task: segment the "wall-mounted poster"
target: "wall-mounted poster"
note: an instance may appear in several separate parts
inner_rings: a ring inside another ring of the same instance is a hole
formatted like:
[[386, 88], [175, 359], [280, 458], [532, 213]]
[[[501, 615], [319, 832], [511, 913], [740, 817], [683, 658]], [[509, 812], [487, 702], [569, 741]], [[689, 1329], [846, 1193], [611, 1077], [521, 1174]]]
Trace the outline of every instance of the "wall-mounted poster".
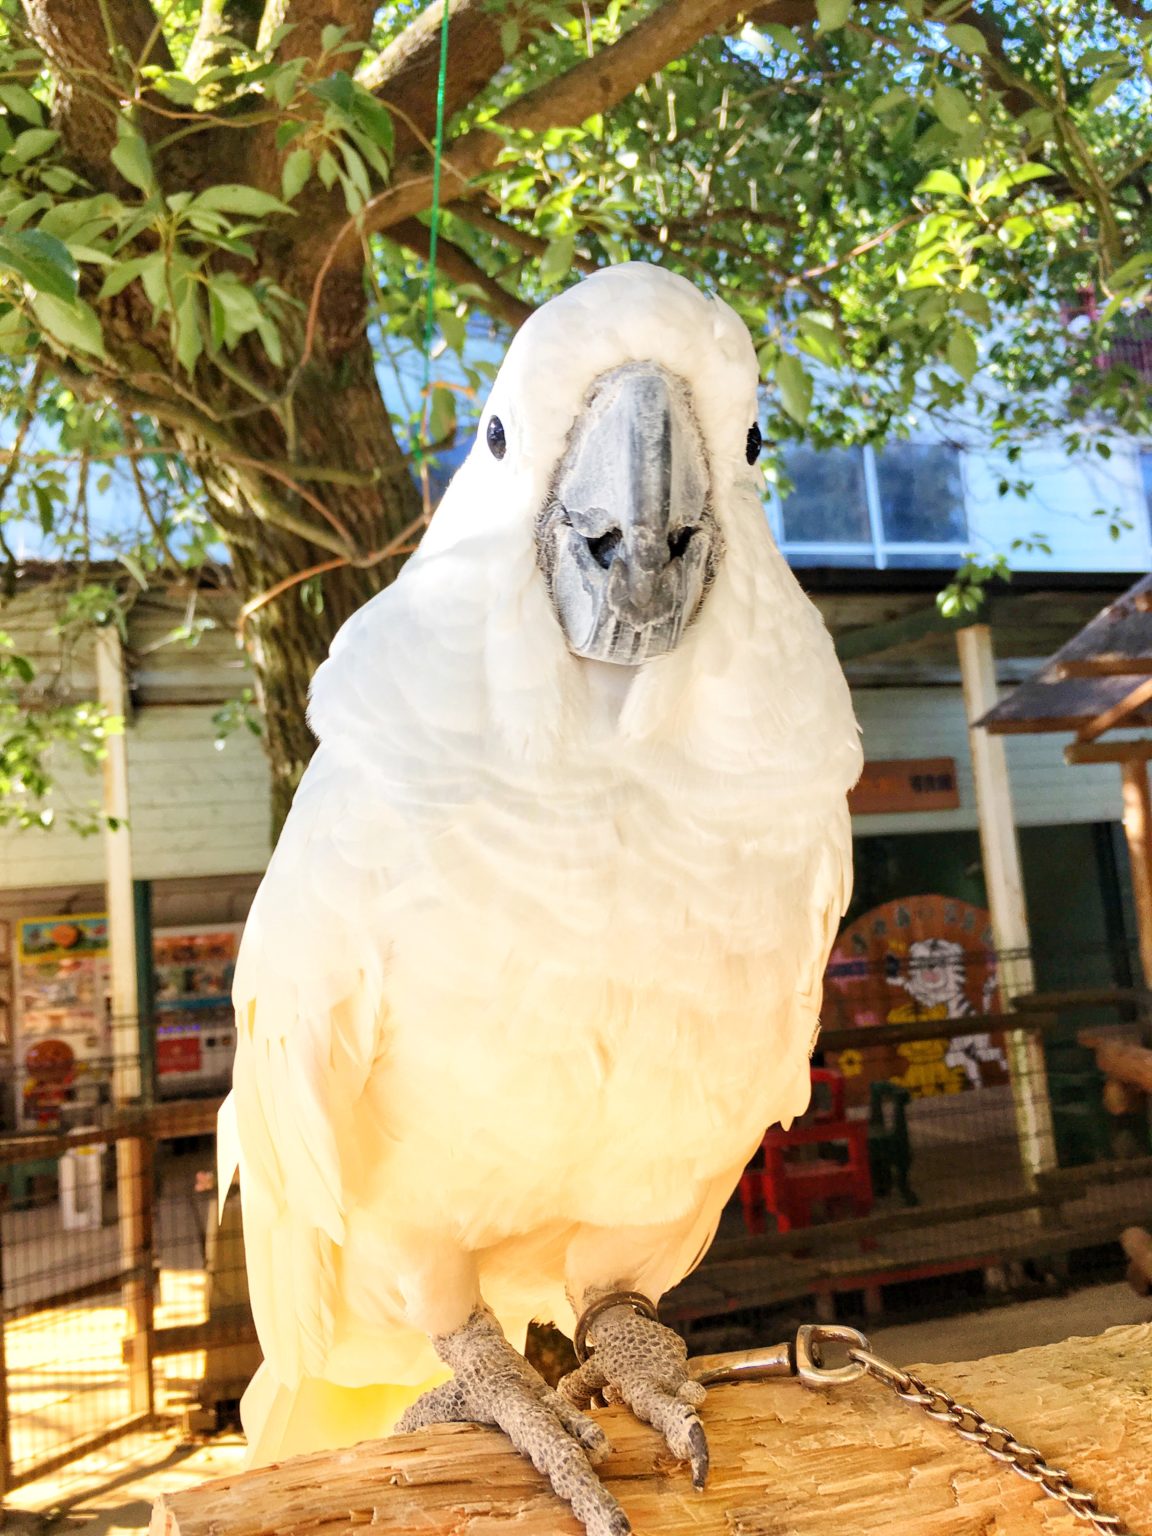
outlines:
[[[822, 1017], [825, 1027], [837, 1029], [935, 1020], [956, 1020], [1001, 1012], [994, 941], [988, 911], [966, 902], [938, 895], [920, 895], [889, 902], [864, 914], [844, 930], [833, 949], [826, 974]], [[884, 1078], [900, 1083], [915, 1097], [960, 1093], [1008, 1081], [1008, 1066], [1002, 1034], [979, 1031], [887, 1046], [828, 1052], [829, 1063], [847, 1078], [850, 1102], [867, 1103], [869, 1082]]]
[[153, 941], [156, 1015], [156, 1059], [158, 1092], [163, 1096], [227, 1087], [235, 1046], [235, 1026], [230, 994], [241, 927], [223, 924], [156, 931]]
[[65, 1105], [101, 1102], [110, 1049], [110, 1028], [107, 1004], [108, 982], [108, 930], [104, 913], [23, 919], [18, 923], [17, 1035], [13, 1060], [17, 1076], [20, 1124], [49, 1128], [59, 1124]]

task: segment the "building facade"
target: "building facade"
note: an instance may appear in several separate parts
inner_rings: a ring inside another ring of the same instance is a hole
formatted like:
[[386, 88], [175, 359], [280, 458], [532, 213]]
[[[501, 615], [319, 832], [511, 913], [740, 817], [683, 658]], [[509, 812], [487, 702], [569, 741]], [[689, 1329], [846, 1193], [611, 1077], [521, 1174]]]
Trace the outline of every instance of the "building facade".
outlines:
[[[989, 613], [1002, 683], [1019, 682], [1152, 562], [1148, 455], [1132, 444], [1106, 460], [1072, 462], [1041, 445], [1011, 465], [1002, 456], [955, 444], [911, 443], [826, 454], [800, 448], [786, 455], [792, 493], [769, 498], [768, 515], [786, 553], [827, 620], [845, 661], [869, 766], [855, 816], [857, 888], [849, 918], [920, 896], [985, 906], [969, 739], [953, 631], [935, 615], [939, 581], [966, 551], [1006, 551], [1020, 574], [991, 600]], [[271, 850], [268, 779], [260, 741], [243, 728], [220, 740], [216, 717], [251, 683], [233, 632], [234, 603], [227, 593], [204, 595], [201, 609], [214, 623], [193, 647], [168, 637], [182, 625], [185, 599], [148, 591], [131, 612], [125, 649], [130, 705], [126, 727], [133, 870], [150, 900], [152, 928], [165, 940], [154, 956], [160, 984], [155, 1051], [161, 1091], [218, 1088], [226, 1055], [228, 956]], [[1029, 735], [1007, 743], [1039, 981], [1057, 986], [1131, 980], [1135, 940], [1115, 774], [1109, 767], [1066, 769], [1058, 737]], [[3, 1117], [27, 1124], [28, 1051], [67, 1013], [69, 998], [88, 1011], [75, 1048], [97, 1058], [101, 1049], [99, 937], [72, 920], [104, 911], [102, 839], [59, 827], [0, 833], [0, 1050], [14, 1090]], [[82, 643], [63, 658], [51, 628], [51, 588], [32, 583], [5, 610], [3, 627], [76, 697], [93, 696], [92, 649]], [[73, 773], [63, 783], [77, 808], [99, 801], [99, 780]], [[64, 941], [95, 945], [86, 969]], [[1031, 487], [1023, 494], [998, 494], [1005, 479]]]

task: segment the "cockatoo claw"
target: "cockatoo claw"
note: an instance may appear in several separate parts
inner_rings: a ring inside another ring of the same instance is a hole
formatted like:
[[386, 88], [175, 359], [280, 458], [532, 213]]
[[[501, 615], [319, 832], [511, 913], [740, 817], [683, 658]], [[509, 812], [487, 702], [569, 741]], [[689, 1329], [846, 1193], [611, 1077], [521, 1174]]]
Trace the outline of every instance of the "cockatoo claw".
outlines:
[[406, 1411], [396, 1426], [397, 1433], [405, 1433], [440, 1422], [471, 1422], [499, 1427], [540, 1473], [547, 1477], [558, 1496], [568, 1502], [591, 1536], [630, 1536], [631, 1525], [621, 1506], [601, 1482], [593, 1468], [611, 1449], [601, 1426], [551, 1389], [505, 1338], [491, 1311], [481, 1304], [459, 1330], [432, 1338], [438, 1355], [456, 1371], [454, 1378], [425, 1393]]
[[572, 1403], [587, 1404], [597, 1392], [607, 1401], [626, 1403], [637, 1417], [660, 1431], [673, 1454], [690, 1464], [693, 1486], [704, 1488], [710, 1461], [705, 1431], [696, 1411], [706, 1396], [705, 1388], [688, 1373], [686, 1344], [674, 1332], [626, 1304], [607, 1308], [589, 1325], [586, 1337], [591, 1352], [586, 1362], [560, 1381], [558, 1391]]

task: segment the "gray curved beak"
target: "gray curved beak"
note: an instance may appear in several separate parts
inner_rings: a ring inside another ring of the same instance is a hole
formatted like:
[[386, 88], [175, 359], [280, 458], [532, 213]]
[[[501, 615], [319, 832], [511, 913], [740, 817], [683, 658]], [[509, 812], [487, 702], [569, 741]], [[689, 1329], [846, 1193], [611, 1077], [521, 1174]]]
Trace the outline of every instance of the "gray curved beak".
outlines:
[[671, 649], [699, 608], [719, 557], [720, 538], [709, 504], [709, 466], [687, 383], [653, 363], [632, 363], [608, 372], [595, 382], [573, 430], [537, 532], [539, 556], [572, 651], [592, 659], [632, 664]]

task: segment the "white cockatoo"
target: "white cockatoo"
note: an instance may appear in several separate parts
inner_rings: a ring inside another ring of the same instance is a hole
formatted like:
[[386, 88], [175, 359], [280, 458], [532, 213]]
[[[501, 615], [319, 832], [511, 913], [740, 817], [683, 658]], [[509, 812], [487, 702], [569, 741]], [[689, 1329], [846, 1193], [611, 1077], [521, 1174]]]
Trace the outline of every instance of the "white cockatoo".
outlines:
[[[238, 1163], [252, 1307], [265, 1359], [243, 1401], [243, 1419], [257, 1463], [453, 1418], [500, 1425], [598, 1536], [627, 1532], [627, 1518], [592, 1470], [605, 1437], [580, 1407], [599, 1389], [656, 1426], [702, 1484], [708, 1455], [682, 1342], [654, 1319], [654, 1303], [698, 1261], [764, 1128], [805, 1109], [824, 964], [849, 892], [851, 848], [846, 796], [862, 762], [848, 691], [824, 625], [774, 545], [762, 506], [755, 350], [729, 306], [660, 267], [630, 263], [594, 275], [545, 305], [514, 338], [482, 416], [476, 442], [401, 577], [344, 625], [313, 682], [310, 719], [319, 741], [248, 919], [235, 979], [238, 1037], [233, 1091], [221, 1115], [222, 1190]], [[517, 1352], [530, 1319], [583, 1320], [588, 1362], [552, 1392]]]

